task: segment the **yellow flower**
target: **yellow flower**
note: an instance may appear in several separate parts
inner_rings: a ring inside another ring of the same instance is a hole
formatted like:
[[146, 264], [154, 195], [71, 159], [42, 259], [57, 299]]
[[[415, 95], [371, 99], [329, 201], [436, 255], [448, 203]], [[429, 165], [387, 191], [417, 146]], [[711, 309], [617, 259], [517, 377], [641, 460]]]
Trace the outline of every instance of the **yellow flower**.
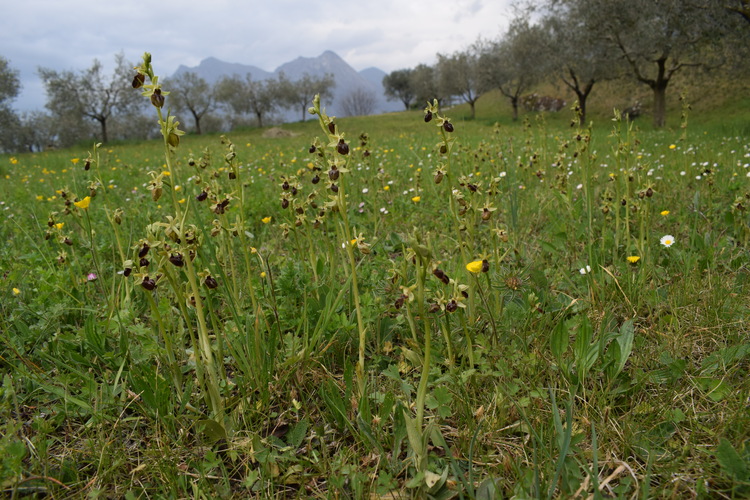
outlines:
[[42, 201], [44, 200], [44, 196], [42, 195], [37, 195], [36, 198], [37, 201]]
[[675, 144], [671, 144], [669, 147], [670, 150], [672, 150], [676, 149], [676, 145]]
[[256, 254], [257, 253], [257, 249], [255, 247], [251, 247], [250, 250], [252, 254]]
[[413, 202], [416, 203], [420, 202], [421, 198], [420, 196], [415, 196], [411, 198], [412, 203]]
[[10, 163], [13, 165], [17, 164], [18, 163], [18, 159], [14, 157], [11, 157], [10, 159]]
[[74, 202], [74, 205], [79, 208], [84, 209], [88, 209], [91, 200], [90, 196], [86, 196], [86, 197], [79, 201]]
[[60, 223], [55, 224], [55, 227], [59, 230], [61, 230], [64, 226], [64, 222], [60, 222]]
[[262, 220], [261, 220], [263, 224], [267, 224], [271, 222], [272, 218], [271, 216], [267, 216], [267, 217], [262, 218]]
[[466, 265], [466, 269], [470, 272], [476, 274], [480, 273], [482, 269], [483, 263], [481, 260], [477, 260], [469, 263]]
[[179, 200], [178, 199], [178, 203], [183, 204], [187, 201], [185, 200], [187, 199], [183, 198]]
[[669, 210], [665, 210], [661, 212], [660, 211], [660, 215], [665, 216], [669, 215], [670, 211]]
[[266, 278], [266, 271], [265, 273], [264, 271], [260, 273], [260, 278]]
[[357, 244], [357, 239], [355, 238], [350, 240], [350, 245], [353, 246]]
[[73, 158], [69, 161], [75, 165], [81, 160], [78, 158]]
[[628, 256], [627, 259], [628, 262], [632, 264], [638, 263], [637, 262], [640, 260], [640, 256]]
[[390, 188], [391, 187], [387, 185], [383, 187], [384, 192], [385, 191], [388, 191]]
[[12, 291], [14, 295], [18, 295], [22, 292], [19, 289], [14, 287], [12, 290]]

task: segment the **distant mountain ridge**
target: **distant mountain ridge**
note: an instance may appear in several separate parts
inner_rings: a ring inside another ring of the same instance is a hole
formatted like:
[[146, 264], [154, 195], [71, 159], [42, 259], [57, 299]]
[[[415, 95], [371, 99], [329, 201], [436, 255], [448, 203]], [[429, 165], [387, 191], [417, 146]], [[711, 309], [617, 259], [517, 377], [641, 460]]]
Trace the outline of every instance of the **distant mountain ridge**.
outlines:
[[[403, 108], [399, 101], [389, 101], [385, 96], [382, 80], [386, 73], [378, 68], [371, 67], [358, 72], [333, 51], [328, 50], [316, 57], [300, 57], [281, 65], [272, 72], [265, 71], [257, 66], [225, 62], [213, 57], [206, 58], [193, 68], [181, 64], [172, 76], [174, 77], [186, 72], [192, 72], [205, 79], [208, 83], [213, 84], [225, 76], [237, 75], [243, 77], [249, 73], [253, 80], [275, 79], [282, 73], [293, 82], [307, 73], [316, 77], [322, 77], [327, 74], [333, 75], [336, 85], [333, 91], [333, 103], [325, 107], [330, 115], [343, 116], [343, 109], [340, 103], [348, 95], [360, 89], [370, 92], [376, 98], [374, 113], [398, 111]], [[289, 113], [281, 112], [282, 118], [286, 121], [299, 120], [299, 114], [295, 109]]]

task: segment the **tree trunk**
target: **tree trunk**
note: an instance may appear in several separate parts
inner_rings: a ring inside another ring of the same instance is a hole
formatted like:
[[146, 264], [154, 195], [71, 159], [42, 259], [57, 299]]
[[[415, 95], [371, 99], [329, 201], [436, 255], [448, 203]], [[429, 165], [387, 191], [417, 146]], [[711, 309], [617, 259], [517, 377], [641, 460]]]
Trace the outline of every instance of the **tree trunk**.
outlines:
[[666, 122], [666, 90], [668, 81], [665, 81], [660, 84], [658, 83], [652, 86], [654, 99], [653, 104], [654, 104], [653, 115], [653, 124], [655, 128], [661, 128], [665, 126]]
[[102, 139], [102, 143], [107, 143], [108, 141], [107, 129], [106, 118], [102, 118], [97, 120], [100, 122]]
[[471, 113], [471, 119], [474, 120], [475, 118], [475, 102], [477, 101], [469, 101]]
[[649, 84], [653, 91], [654, 97], [653, 124], [655, 128], [661, 128], [665, 126], [666, 120], [666, 90], [669, 82], [669, 78], [666, 74], [666, 58], [662, 58], [657, 61], [658, 67], [657, 77], [649, 83]]
[[262, 128], [263, 126], [262, 113], [259, 112], [255, 112], [258, 123], [259, 128]]
[[301, 121], [303, 122], [307, 121], [306, 120], [307, 105], [303, 104], [302, 109], [302, 117]]
[[513, 113], [512, 120], [517, 122], [518, 118], [518, 102], [519, 100], [517, 96], [514, 96], [510, 98], [510, 100], [512, 105]]
[[200, 125], [200, 116], [196, 112], [191, 110], [192, 116], [193, 114], [195, 124], [196, 132], [197, 135], [201, 135], [202, 133]]

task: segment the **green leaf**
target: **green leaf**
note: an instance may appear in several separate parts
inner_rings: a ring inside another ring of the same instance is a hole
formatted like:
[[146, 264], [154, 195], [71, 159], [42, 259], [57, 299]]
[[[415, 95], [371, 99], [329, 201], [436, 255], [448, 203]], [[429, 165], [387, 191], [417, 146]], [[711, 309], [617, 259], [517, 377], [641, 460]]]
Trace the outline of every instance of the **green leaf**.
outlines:
[[632, 351], [634, 336], [634, 330], [633, 319], [630, 319], [621, 326], [617, 340], [619, 347], [619, 358], [617, 361], [617, 366], [615, 376], [622, 371]]
[[729, 477], [736, 481], [741, 482], [747, 481], [750, 478], [748, 472], [748, 464], [742, 458], [727, 439], [721, 438], [715, 454], [716, 458], [722, 469]]
[[222, 439], [227, 439], [226, 431], [223, 426], [216, 421], [211, 419], [204, 419], [196, 422], [196, 426], [203, 434], [209, 443], [214, 443]]
[[559, 361], [567, 348], [569, 343], [569, 331], [566, 322], [562, 318], [553, 330], [550, 340], [550, 345], [553, 356]]
[[303, 418], [303, 419], [296, 423], [288, 432], [286, 436], [286, 443], [290, 446], [294, 447], [295, 449], [299, 447], [304, 440], [309, 426], [309, 421], [307, 418]]
[[701, 390], [705, 392], [708, 397], [714, 401], [718, 402], [725, 398], [731, 391], [731, 387], [722, 379], [707, 377], [699, 377], [695, 379], [698, 386]]
[[420, 459], [424, 454], [424, 449], [421, 429], [418, 429], [416, 419], [410, 416], [407, 409], [404, 409], [403, 413], [405, 425], [409, 442], [416, 456]]

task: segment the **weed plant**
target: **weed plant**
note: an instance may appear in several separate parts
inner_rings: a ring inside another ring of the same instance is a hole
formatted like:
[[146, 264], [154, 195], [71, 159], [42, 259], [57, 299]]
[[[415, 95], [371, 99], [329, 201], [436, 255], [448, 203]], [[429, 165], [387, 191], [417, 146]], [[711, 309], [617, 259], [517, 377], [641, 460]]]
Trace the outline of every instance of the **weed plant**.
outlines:
[[544, 115], [529, 117], [521, 127], [462, 120], [459, 109], [443, 110], [435, 100], [420, 113], [345, 119], [328, 116], [318, 98], [310, 106], [318, 121], [288, 125], [294, 137], [265, 140], [257, 130], [222, 136], [184, 136], [169, 108], [169, 88], [163, 88], [146, 53], [131, 82], [153, 106], [163, 140], [136, 144], [94, 144], [90, 151], [53, 151], [0, 158], [0, 238], [0, 367], [0, 487], [8, 497], [467, 498], [736, 498], [750, 495], [748, 280], [750, 138], [687, 126], [688, 105], [679, 131], [644, 131], [615, 113], [608, 125], [579, 124], [574, 106], [571, 127], [550, 124]]

